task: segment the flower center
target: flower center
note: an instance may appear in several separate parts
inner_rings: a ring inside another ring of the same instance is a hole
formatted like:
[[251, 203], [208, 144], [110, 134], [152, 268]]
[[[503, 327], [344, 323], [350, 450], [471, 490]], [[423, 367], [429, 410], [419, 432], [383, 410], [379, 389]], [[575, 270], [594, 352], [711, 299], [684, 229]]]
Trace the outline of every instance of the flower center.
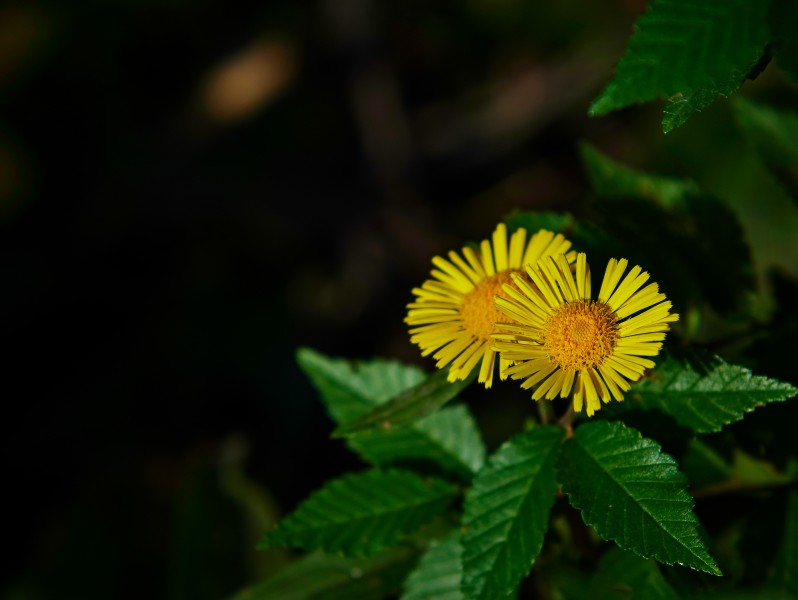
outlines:
[[495, 296], [507, 297], [502, 289], [502, 285], [508, 283], [512, 284], [511, 274], [516, 270], [508, 269], [495, 274], [481, 281], [469, 292], [464, 297], [460, 306], [460, 314], [463, 327], [470, 333], [480, 340], [488, 340], [491, 334], [497, 332], [495, 323], [513, 323], [514, 321], [496, 309], [495, 304]]
[[595, 302], [587, 300], [566, 303], [554, 310], [546, 320], [542, 330], [543, 344], [552, 363], [565, 370], [579, 370], [597, 366], [614, 350], [618, 337], [617, 319], [609, 306], [602, 302]]

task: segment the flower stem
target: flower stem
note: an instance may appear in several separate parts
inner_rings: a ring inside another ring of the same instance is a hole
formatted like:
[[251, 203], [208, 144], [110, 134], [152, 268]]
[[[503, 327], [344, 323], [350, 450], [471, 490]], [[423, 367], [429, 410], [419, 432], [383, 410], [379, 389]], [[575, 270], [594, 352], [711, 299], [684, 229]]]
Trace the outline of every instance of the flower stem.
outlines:
[[541, 424], [548, 424], [554, 420], [555, 416], [551, 402], [545, 401], [538, 401], [536, 402], [539, 418]]
[[573, 433], [572, 422], [576, 415], [574, 409], [573, 402], [571, 402], [567, 410], [563, 415], [557, 422], [557, 424], [565, 429], [567, 434], [567, 437], [571, 437]]

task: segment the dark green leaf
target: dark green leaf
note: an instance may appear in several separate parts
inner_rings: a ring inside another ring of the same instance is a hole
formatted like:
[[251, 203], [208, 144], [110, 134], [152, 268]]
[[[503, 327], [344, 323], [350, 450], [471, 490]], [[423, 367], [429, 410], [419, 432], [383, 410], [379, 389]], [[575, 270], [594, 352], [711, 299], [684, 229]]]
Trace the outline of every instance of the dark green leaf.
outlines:
[[[602, 155], [590, 146], [583, 146], [582, 152], [587, 174], [595, 193], [601, 200], [593, 219], [604, 229], [603, 238], [595, 235], [582, 236], [584, 225], [573, 228], [576, 234], [573, 240], [578, 249], [587, 251], [593, 265], [605, 265], [607, 259], [624, 257], [648, 271], [676, 306], [684, 310], [691, 305], [699, 305], [708, 300], [717, 311], [728, 311], [741, 305], [741, 301], [754, 287], [753, 269], [749, 247], [737, 216], [729, 206], [713, 197], [701, 193], [695, 184], [687, 180], [658, 176], [624, 166]], [[718, 262], [719, 254], [725, 258]]]
[[403, 578], [412, 567], [419, 553], [418, 548], [407, 546], [390, 550], [368, 559], [358, 559], [315, 553], [300, 559], [269, 578], [238, 593], [228, 600], [378, 600], [399, 592]]
[[798, 113], [778, 110], [771, 107], [756, 103], [741, 97], [736, 99], [732, 104], [737, 123], [748, 138], [760, 152], [767, 161], [787, 167], [798, 167]]
[[534, 232], [541, 228], [547, 229], [562, 234], [573, 243], [573, 249], [591, 254], [599, 251], [611, 253], [620, 248], [611, 237], [601, 230], [586, 222], [578, 221], [569, 213], [542, 212], [528, 211], [515, 211], [503, 220], [511, 232], [523, 226], [527, 231]]
[[347, 444], [366, 460], [378, 465], [385, 465], [413, 460], [431, 460], [447, 471], [460, 474], [469, 480], [482, 465], [485, 457], [485, 448], [475, 423], [468, 409], [464, 406], [456, 406], [443, 409], [410, 425], [364, 433], [347, 439]]
[[363, 415], [378, 405], [384, 403], [424, 381], [425, 375], [420, 368], [402, 364], [396, 361], [376, 359], [369, 361], [352, 361], [329, 357], [309, 348], [300, 348], [297, 352], [297, 361], [319, 391], [331, 416], [339, 423], [347, 423]]
[[716, 432], [726, 425], [742, 419], [746, 413], [766, 404], [783, 401], [798, 394], [798, 387], [761, 376], [754, 376], [747, 368], [727, 363], [718, 357], [710, 361], [703, 361], [697, 358], [689, 361], [669, 357], [652, 371], [649, 377], [641, 381], [627, 398], [628, 403], [647, 409], [656, 409], [670, 415], [679, 423], [699, 433]]
[[770, 39], [767, 17], [769, 2], [747, 0], [653, 0], [645, 14], [638, 20], [624, 55], [618, 63], [614, 77], [590, 108], [590, 116], [597, 116], [634, 104], [661, 98], [671, 99], [662, 125], [665, 132], [682, 123], [693, 113], [703, 109], [718, 96], [728, 96], [739, 88], [745, 79], [757, 66]]
[[541, 549], [556, 491], [554, 460], [564, 434], [562, 429], [551, 425], [531, 429], [510, 439], [490, 457], [485, 467], [477, 474], [473, 486], [466, 494], [463, 522], [463, 591], [468, 599], [504, 597], [516, 589], [523, 577], [528, 574], [536, 557]]
[[620, 600], [631, 598], [638, 600], [678, 600], [679, 596], [666, 580], [655, 561], [643, 558], [616, 548], [612, 548], [603, 556], [589, 585], [589, 598], [597, 600]]
[[[601, 203], [600, 224], [622, 249], [621, 257], [627, 258], [631, 263], [641, 265], [680, 311], [691, 305], [699, 305], [708, 301], [718, 312], [727, 312], [739, 307], [743, 298], [754, 288], [753, 270], [750, 252], [743, 229], [735, 213], [724, 203], [713, 197], [705, 195], [686, 195], [684, 211], [667, 210], [657, 204], [635, 200], [612, 199]], [[595, 268], [602, 269], [604, 264]]]
[[694, 182], [682, 179], [652, 175], [630, 168], [611, 159], [589, 144], [583, 143], [580, 147], [583, 162], [591, 187], [597, 196], [607, 199], [644, 199], [655, 203], [667, 209], [684, 208], [685, 196], [699, 194], [699, 189]]
[[732, 472], [732, 467], [716, 450], [700, 439], [695, 438], [689, 441], [683, 458], [681, 462], [683, 470], [694, 487], [717, 483], [729, 479]]
[[622, 548], [667, 564], [678, 564], [715, 575], [720, 573], [699, 532], [699, 524], [692, 511], [694, 501], [686, 491], [687, 481], [673, 458], [662, 452], [657, 443], [641, 436], [639, 432], [618, 422], [597, 421], [581, 425], [563, 447], [558, 464], [559, 477], [572, 505], [581, 511], [585, 523], [593, 527], [602, 538], [613, 540]]
[[435, 412], [471, 383], [475, 375], [475, 371], [468, 379], [451, 383], [447, 381], [448, 372], [444, 370], [438, 370], [416, 386], [401, 393], [387, 402], [378, 406], [367, 413], [341, 426], [333, 432], [333, 437], [345, 437], [364, 433], [368, 431], [388, 429], [404, 425], [408, 425]]
[[798, 491], [792, 490], [788, 496], [782, 541], [776, 559], [775, 568], [768, 583], [770, 588], [783, 592], [798, 595]]
[[[458, 406], [438, 411], [407, 426], [373, 430], [347, 439], [347, 444], [363, 458], [376, 465], [385, 465], [410, 460], [431, 460], [446, 470], [470, 478], [484, 463], [485, 449], [478, 430], [467, 407]], [[420, 369], [393, 361], [377, 360], [366, 362], [355, 362], [331, 358], [304, 347], [297, 354], [298, 361], [319, 391], [332, 417], [340, 424], [352, 421], [384, 402], [410, 389], [424, 380], [424, 374]]]
[[531, 235], [541, 229], [545, 229], [557, 233], [561, 233], [567, 237], [567, 232], [571, 232], [576, 225], [576, 219], [569, 213], [565, 213], [546, 211], [537, 212], [516, 210], [506, 217], [504, 221], [507, 226], [509, 231], [513, 232], [519, 228], [524, 227]]
[[416, 569], [410, 574], [405, 583], [401, 600], [462, 600], [464, 597], [461, 591], [462, 563], [462, 554], [461, 535], [459, 530], [455, 530], [443, 540], [431, 543], [427, 551], [422, 557]]
[[794, 201], [798, 201], [798, 114], [779, 110], [743, 99], [738, 97], [733, 104], [736, 121], [750, 143], [755, 147], [766, 164]]
[[588, 574], [584, 571], [568, 565], [563, 561], [559, 561], [548, 566], [543, 572], [548, 584], [549, 589], [551, 593], [551, 597], [560, 600], [589, 600], [589, 591], [590, 578]]
[[798, 37], [796, 33], [798, 29], [798, 4], [793, 0], [775, 0], [772, 4], [770, 19], [771, 27], [774, 35], [775, 63], [786, 76], [787, 80], [791, 82], [794, 86], [798, 87]]
[[394, 469], [385, 471], [375, 470], [346, 475], [328, 483], [321, 489], [314, 493], [260, 541], [259, 549], [290, 546], [313, 550], [319, 549], [351, 556], [368, 556], [397, 543], [405, 535], [412, 532], [444, 511], [454, 499], [457, 489], [444, 481], [432, 478], [424, 479], [412, 472]]
[[745, 486], [764, 487], [778, 486], [786, 484], [790, 482], [790, 477], [778, 471], [773, 464], [765, 460], [756, 458], [739, 449], [735, 449], [733, 458], [731, 478], [735, 481]]

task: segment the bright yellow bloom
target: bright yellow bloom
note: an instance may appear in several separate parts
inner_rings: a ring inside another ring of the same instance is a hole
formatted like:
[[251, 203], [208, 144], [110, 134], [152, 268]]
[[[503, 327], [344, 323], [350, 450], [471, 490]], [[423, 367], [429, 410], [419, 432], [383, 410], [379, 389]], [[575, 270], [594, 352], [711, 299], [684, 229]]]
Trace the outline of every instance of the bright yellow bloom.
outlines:
[[[497, 333], [496, 324], [514, 322], [495, 308], [494, 298], [504, 296], [503, 286], [512, 288], [512, 276], [530, 285], [521, 267], [545, 256], [565, 254], [572, 244], [561, 235], [542, 229], [526, 241], [527, 232], [522, 227], [513, 233], [508, 243], [506, 226], [499, 223], [492, 236], [492, 241], [483, 240], [478, 249], [463, 247], [461, 256], [453, 251], [448, 254], [449, 260], [436, 256], [431, 261], [436, 268], [430, 272], [433, 278], [425, 281], [421, 287], [412, 290], [417, 300], [408, 305], [408, 314], [405, 320], [410, 326], [411, 341], [419, 345], [424, 356], [434, 353], [438, 368], [449, 366], [449, 380], [465, 379], [481, 360], [478, 381], [488, 387], [492, 384], [496, 353], [491, 348], [491, 334]], [[564, 255], [563, 260], [573, 262], [575, 255], [573, 251]], [[510, 365], [502, 363], [500, 372]]]
[[523, 276], [512, 276], [513, 285], [503, 285], [504, 295], [496, 297], [496, 307], [515, 324], [499, 323], [498, 328], [506, 333], [493, 334], [493, 349], [508, 366], [502, 375], [525, 380], [521, 386], [526, 389], [537, 386], [532, 396], [535, 400], [569, 396], [573, 388], [574, 411], [581, 411], [584, 402], [589, 416], [612, 398], [623, 400], [623, 392], [632, 389], [628, 381], [636, 381], [656, 363], [644, 357], [658, 355], [670, 323], [678, 320], [678, 314], [670, 313], [672, 305], [654, 282], [642, 288], [650, 276], [637, 265], [620, 281], [629, 263], [626, 259], [609, 261], [597, 299], [591, 299], [590, 271], [584, 253], [578, 253], [575, 274], [565, 256], [545, 257], [526, 269], [533, 286]]

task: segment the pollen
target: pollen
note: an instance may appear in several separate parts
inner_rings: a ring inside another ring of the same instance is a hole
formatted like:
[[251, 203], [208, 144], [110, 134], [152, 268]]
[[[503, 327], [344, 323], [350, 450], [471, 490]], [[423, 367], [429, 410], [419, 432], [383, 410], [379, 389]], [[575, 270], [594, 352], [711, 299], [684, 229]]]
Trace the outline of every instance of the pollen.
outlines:
[[617, 318], [610, 307], [603, 301], [582, 300], [564, 304], [555, 309], [546, 320], [541, 331], [543, 344], [551, 363], [566, 371], [576, 371], [600, 366], [606, 358], [612, 355], [619, 337]]
[[501, 285], [508, 284], [514, 285], [510, 274], [517, 271], [511, 268], [497, 273], [481, 281], [469, 292], [464, 296], [460, 308], [462, 327], [479, 340], [488, 340], [490, 335], [497, 332], [496, 323], [502, 323], [506, 324], [515, 322], [495, 308], [495, 300], [497, 296], [506, 297]]

